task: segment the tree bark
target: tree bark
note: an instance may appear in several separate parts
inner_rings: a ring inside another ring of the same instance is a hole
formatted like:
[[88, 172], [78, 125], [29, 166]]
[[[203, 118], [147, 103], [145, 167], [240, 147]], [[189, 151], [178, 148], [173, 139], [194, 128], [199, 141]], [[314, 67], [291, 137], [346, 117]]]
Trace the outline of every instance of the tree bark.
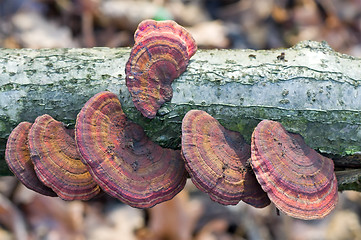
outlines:
[[[86, 101], [96, 93], [106, 90], [118, 93], [124, 110], [129, 118], [143, 126], [148, 134], [153, 140], [166, 147], [179, 148], [181, 134], [180, 129], [182, 117], [189, 109], [202, 109], [214, 116], [227, 128], [241, 132], [249, 143], [252, 130], [261, 119], [270, 119], [279, 121], [290, 131], [300, 133], [311, 147], [331, 156], [341, 163], [345, 161], [343, 156], [361, 152], [361, 59], [335, 52], [325, 43], [304, 41], [289, 49], [282, 49], [262, 51], [246, 50], [199, 50], [192, 58], [186, 72], [173, 82], [173, 99], [159, 110], [155, 119], [150, 120], [145, 118], [135, 109], [125, 84], [124, 68], [130, 52], [129, 48], [114, 49], [104, 48], [80, 49], [43, 49], [39, 50], [23, 49], [18, 50], [0, 49], [0, 175], [9, 175], [4, 159], [4, 151], [7, 138], [13, 128], [21, 121], [33, 121], [38, 116], [46, 113], [73, 127], [78, 112]], [[361, 167], [361, 160], [355, 157], [352, 167]]]

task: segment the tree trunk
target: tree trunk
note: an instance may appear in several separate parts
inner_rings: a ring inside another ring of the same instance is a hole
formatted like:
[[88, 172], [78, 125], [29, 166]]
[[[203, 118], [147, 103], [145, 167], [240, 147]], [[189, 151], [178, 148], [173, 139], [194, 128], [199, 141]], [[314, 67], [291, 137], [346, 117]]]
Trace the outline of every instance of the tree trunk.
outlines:
[[[173, 99], [159, 110], [156, 119], [150, 120], [145, 118], [135, 109], [125, 84], [124, 68], [130, 52], [129, 48], [115, 49], [103, 48], [81, 49], [44, 49], [40, 50], [22, 49], [18, 50], [0, 49], [0, 175], [10, 174], [4, 162], [4, 151], [7, 138], [13, 128], [21, 121], [33, 121], [38, 116], [46, 113], [72, 126], [80, 109], [89, 98], [100, 91], [107, 90], [118, 93], [124, 110], [130, 119], [142, 125], [153, 140], [166, 147], [179, 148], [181, 134], [180, 129], [182, 117], [189, 109], [202, 109], [218, 119], [227, 128], [241, 132], [249, 143], [252, 130], [261, 119], [270, 119], [279, 121], [290, 131], [300, 133], [305, 139], [307, 144], [325, 154], [330, 154], [336, 161], [345, 162], [343, 156], [361, 152], [361, 59], [334, 52], [326, 43], [305, 41], [289, 49], [283, 49], [262, 51], [246, 50], [200, 50], [192, 58], [186, 72], [173, 82]], [[352, 158], [353, 167], [361, 167], [360, 157]]]

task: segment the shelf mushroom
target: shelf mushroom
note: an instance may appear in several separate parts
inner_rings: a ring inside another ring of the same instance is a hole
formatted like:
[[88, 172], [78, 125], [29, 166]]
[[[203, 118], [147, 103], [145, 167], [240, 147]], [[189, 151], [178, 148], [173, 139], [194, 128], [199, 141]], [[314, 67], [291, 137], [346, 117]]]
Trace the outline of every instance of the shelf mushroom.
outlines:
[[264, 207], [270, 204], [267, 194], [262, 190], [255, 177], [249, 165], [248, 160], [250, 157], [250, 147], [244, 140], [240, 133], [226, 129], [214, 118], [204, 111], [198, 110], [191, 110], [184, 117], [182, 123], [182, 151], [188, 171], [194, 184], [201, 190], [208, 193], [211, 199], [219, 203], [226, 205], [235, 205], [241, 200], [249, 204], [259, 208]]
[[88, 167], [94, 178], [104, 191], [133, 207], [142, 208], [148, 208], [174, 197], [177, 193], [183, 189], [187, 177], [183, 161], [182, 162], [180, 151], [163, 148], [151, 141], [145, 134], [142, 128], [138, 125], [127, 120], [125, 115], [122, 110], [120, 102], [116, 95], [110, 92], [100, 92], [91, 98], [84, 106], [77, 117], [76, 126], [76, 143], [83, 160]]
[[194, 39], [191, 35], [186, 29], [179, 25], [174, 21], [171, 20], [159, 21], [149, 19], [141, 22], [138, 26], [137, 30], [134, 35], [135, 42], [141, 42], [150, 36], [154, 35], [163, 34], [167, 34], [178, 37], [178, 40], [183, 42], [186, 47], [188, 56], [189, 58], [193, 56], [197, 50], [197, 46]]
[[173, 21], [165, 21], [143, 20], [139, 25], [134, 37], [135, 43], [131, 51], [130, 56], [125, 68], [126, 78], [126, 84], [132, 97], [133, 102], [135, 106], [145, 117], [154, 118], [161, 105], [167, 101], [170, 101], [173, 95], [171, 84], [175, 78], [179, 77], [185, 70], [191, 57], [196, 51], [197, 47], [195, 42], [191, 35], [182, 27]]
[[46, 185], [51, 188], [56, 192], [58, 196], [64, 200], [88, 200], [94, 197], [100, 192], [100, 188], [92, 178], [86, 167], [82, 162], [75, 144], [74, 135], [74, 129], [69, 129], [65, 128], [64, 124], [54, 119], [50, 116], [46, 114], [41, 116], [37, 117], [29, 132], [29, 142], [30, 156], [35, 167], [35, 171], [40, 180]]
[[332, 160], [321, 155], [314, 150], [307, 146], [304, 140], [300, 135], [287, 132], [283, 126], [277, 122], [269, 120], [263, 120], [258, 124], [253, 133], [252, 137], [251, 152], [252, 166], [256, 176], [263, 189], [278, 209], [293, 217], [306, 220], [323, 218], [333, 210], [338, 200], [337, 189], [337, 181], [334, 172], [334, 165]]
[[34, 191], [44, 195], [53, 197], [57, 196], [55, 192], [50, 188], [44, 185], [38, 178], [35, 172], [33, 164], [31, 160], [30, 155], [28, 144], [28, 134], [32, 124], [28, 122], [20, 122], [13, 130], [8, 138], [6, 148], [5, 155], [5, 159], [10, 169], [17, 178], [28, 188]]

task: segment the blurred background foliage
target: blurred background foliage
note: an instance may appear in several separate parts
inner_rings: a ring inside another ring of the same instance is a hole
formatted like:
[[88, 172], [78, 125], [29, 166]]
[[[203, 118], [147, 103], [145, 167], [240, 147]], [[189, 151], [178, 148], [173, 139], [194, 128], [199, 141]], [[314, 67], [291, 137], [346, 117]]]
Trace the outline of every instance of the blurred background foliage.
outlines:
[[331, 1], [323, 0], [316, 1], [311, 0], [202, 0], [92, 0], [0, 0], [0, 47], [15, 48], [28, 47], [33, 48], [56, 47], [88, 47], [101, 46], [114, 47], [131, 46], [133, 42], [133, 34], [139, 22], [144, 19], [150, 18], [158, 20], [173, 19], [190, 30], [201, 48], [241, 48], [264, 49], [286, 47], [291, 46], [302, 40], [308, 40], [327, 41], [334, 50], [356, 56], [361, 56], [361, 0], [335, 0]]
[[[0, 48], [27, 48], [120, 47], [133, 46], [133, 34], [139, 22], [149, 18], [159, 20], [172, 19], [184, 26], [191, 32], [200, 48], [241, 48], [264, 49], [289, 47], [302, 40], [326, 41], [337, 51], [355, 56], [361, 57], [361, 0], [257, 0], [120, 0], [0, 0]], [[335, 211], [323, 220], [305, 221], [294, 219], [278, 213], [273, 205], [260, 210], [241, 203], [236, 206], [226, 207], [211, 201], [206, 194], [198, 191], [191, 182], [187, 183], [186, 188], [172, 200], [147, 210], [134, 209], [123, 204], [117, 200], [105, 195], [88, 202], [75, 201], [68, 202], [55, 198], [45, 197], [28, 190], [13, 177], [0, 178], [0, 239], [52, 239], [151, 240], [188, 240], [295, 239], [361, 239], [361, 193], [349, 191], [340, 194], [340, 201]]]

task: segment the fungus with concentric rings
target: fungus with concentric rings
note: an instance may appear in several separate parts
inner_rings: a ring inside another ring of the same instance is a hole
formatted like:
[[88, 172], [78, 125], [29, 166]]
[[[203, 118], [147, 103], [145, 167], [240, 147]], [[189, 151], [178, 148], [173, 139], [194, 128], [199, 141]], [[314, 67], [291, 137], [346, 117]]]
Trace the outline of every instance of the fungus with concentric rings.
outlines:
[[179, 37], [179, 40], [183, 42], [186, 46], [187, 52], [189, 58], [193, 56], [197, 50], [197, 46], [195, 43], [195, 41], [191, 35], [186, 29], [179, 25], [175, 22], [171, 20], [160, 21], [150, 20], [144, 20], [139, 24], [137, 29], [134, 35], [135, 42], [142, 42], [144, 38], [146, 38], [152, 35], [165, 34], [165, 33]]
[[13, 129], [7, 141], [6, 149], [5, 154], [5, 159], [10, 169], [17, 178], [28, 188], [34, 191], [47, 196], [57, 196], [55, 192], [50, 188], [44, 185], [38, 178], [35, 172], [33, 163], [31, 161], [28, 143], [28, 134], [32, 124], [28, 122], [21, 122], [17, 127]]
[[334, 172], [334, 165], [332, 160], [323, 156], [308, 146], [300, 135], [287, 132], [283, 126], [277, 122], [269, 120], [263, 120], [258, 124], [253, 133], [252, 137], [251, 152], [252, 166], [256, 176], [263, 189], [278, 209], [293, 217], [303, 219], [317, 219], [322, 218], [331, 212], [334, 208], [338, 200], [337, 189], [337, 181]]
[[131, 51], [130, 56], [125, 68], [126, 78], [126, 84], [132, 97], [133, 102], [135, 106], [145, 117], [154, 118], [161, 105], [166, 102], [171, 100], [173, 93], [171, 85], [174, 79], [179, 77], [186, 69], [190, 58], [195, 52], [197, 47], [193, 38], [185, 29], [173, 21], [163, 21], [145, 20], [139, 24], [138, 28], [135, 34], [135, 43]]
[[94, 197], [100, 192], [100, 188], [92, 178], [86, 167], [82, 162], [75, 144], [74, 133], [74, 129], [67, 129], [64, 124], [54, 119], [46, 114], [37, 118], [30, 130], [29, 135], [29, 143], [30, 155], [35, 167], [35, 171], [40, 180], [46, 185], [55, 191], [59, 197], [65, 200], [88, 200]]
[[76, 126], [76, 142], [84, 163], [88, 165], [90, 171], [95, 179], [104, 191], [133, 207], [142, 208], [147, 208], [172, 198], [184, 187], [186, 180], [186, 171], [179, 151], [163, 148], [151, 141], [145, 134], [142, 128], [138, 125], [127, 120], [125, 115], [122, 110], [120, 102], [116, 95], [110, 92], [101, 92], [92, 97], [84, 106], [77, 117]]
[[235, 205], [241, 200], [256, 207], [266, 207], [270, 202], [266, 193], [262, 190], [255, 177], [250, 167], [247, 167], [250, 156], [250, 147], [244, 140], [240, 133], [226, 129], [214, 118], [204, 111], [198, 110], [191, 110], [184, 117], [182, 123], [182, 153], [186, 163], [186, 167], [194, 184], [203, 191], [209, 194], [210, 198], [215, 201], [225, 205]]

